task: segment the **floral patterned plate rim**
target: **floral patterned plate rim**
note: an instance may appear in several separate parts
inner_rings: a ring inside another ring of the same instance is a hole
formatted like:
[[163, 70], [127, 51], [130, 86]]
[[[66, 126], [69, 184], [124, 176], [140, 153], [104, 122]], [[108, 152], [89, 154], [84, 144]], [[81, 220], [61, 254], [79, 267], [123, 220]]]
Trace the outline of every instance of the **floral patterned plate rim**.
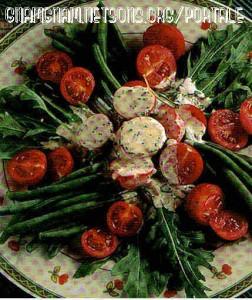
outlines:
[[[22, 245], [18, 245], [18, 249], [7, 245], [0, 246], [0, 272], [15, 284], [33, 296], [51, 298], [59, 297], [82, 298], [89, 297], [103, 298], [108, 296], [113, 297], [119, 296], [122, 282], [116, 278], [112, 278], [109, 271], [111, 267], [106, 265], [106, 269], [101, 269], [94, 274], [78, 280], [72, 280], [72, 277], [79, 263], [75, 260], [62, 253], [52, 260], [48, 261], [38, 252], [31, 254], [26, 253]], [[216, 257], [214, 263], [216, 270], [214, 274], [209, 272], [204, 273], [207, 280], [207, 284], [212, 290], [208, 296], [215, 297], [228, 298], [240, 295], [252, 287], [252, 274], [251, 270], [252, 262], [252, 240], [249, 238], [237, 244], [236, 243], [223, 246], [216, 251]], [[18, 26], [0, 40], [0, 85], [2, 86], [21, 82], [21, 77], [13, 73], [11, 67], [11, 63], [15, 60], [21, 57], [28, 61], [35, 61], [38, 56], [44, 51], [50, 47], [48, 39], [42, 34], [44, 25], [40, 24], [31, 24], [27, 23]], [[176, 9], [182, 5], [193, 5], [177, 0], [109, 0], [105, 2], [112, 6], [160, 6], [165, 5]], [[184, 34], [189, 44], [193, 43], [200, 37], [206, 35], [206, 31], [198, 24], [192, 22], [186, 26], [182, 21], [178, 25]], [[131, 25], [130, 29], [124, 23], [121, 28], [128, 42], [134, 44], [134, 40], [139, 33], [143, 32], [144, 28]], [[52, 6], [64, 7], [69, 6], [73, 7], [79, 5], [96, 5], [96, 1], [70, 0], [64, 0]], [[5, 186], [2, 166], [0, 166], [0, 193], [3, 194], [6, 188]], [[232, 274], [225, 276], [220, 270], [224, 264], [232, 266]], [[177, 293], [176, 297], [184, 297], [183, 293]], [[17, 251], [20, 247], [21, 251]]]

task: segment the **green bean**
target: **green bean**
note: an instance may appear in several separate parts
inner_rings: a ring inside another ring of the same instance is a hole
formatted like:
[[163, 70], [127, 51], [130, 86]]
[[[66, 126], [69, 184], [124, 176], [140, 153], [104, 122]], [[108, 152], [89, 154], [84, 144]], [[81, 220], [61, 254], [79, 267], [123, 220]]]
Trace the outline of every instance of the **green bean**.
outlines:
[[123, 55], [126, 55], [127, 58], [129, 54], [127, 46], [125, 42], [122, 34], [117, 24], [115, 23], [109, 22], [108, 26], [110, 27], [113, 35], [114, 35], [115, 39], [114, 43], [115, 42], [119, 46], [119, 50], [121, 50]]
[[222, 172], [222, 176], [227, 179], [234, 188], [237, 193], [246, 204], [251, 211], [252, 211], [252, 195], [251, 193], [237, 176], [236, 176], [234, 172], [228, 169], [223, 169]]
[[75, 56], [76, 54], [72, 49], [66, 46], [62, 43], [54, 39], [53, 39], [51, 43], [54, 48], [60, 51], [62, 51], [72, 56]]
[[223, 162], [224, 166], [234, 171], [242, 180], [249, 190], [252, 190], [252, 180], [251, 176], [247, 173], [234, 162], [231, 158], [221, 151], [204, 143], [199, 143], [195, 142], [194, 145], [196, 148], [205, 152], [211, 154], [216, 157], [221, 161]]
[[207, 144], [218, 149], [223, 152], [227, 155], [243, 168], [248, 172], [251, 174], [252, 172], [252, 165], [247, 161], [237, 154], [230, 150], [213, 143], [209, 142], [207, 142]]
[[103, 90], [106, 95], [111, 98], [113, 97], [113, 95], [107, 84], [104, 80], [101, 80], [100, 83]]
[[47, 251], [48, 258], [51, 259], [58, 255], [61, 250], [63, 247], [64, 246], [60, 243], [54, 243], [50, 245], [49, 244]]
[[0, 244], [4, 244], [7, 241], [10, 236], [6, 231], [6, 229], [10, 226], [15, 224], [23, 219], [23, 216], [19, 215], [14, 215], [9, 222], [5, 228], [2, 232], [0, 238]]
[[87, 226], [85, 225], [80, 225], [78, 226], [74, 226], [69, 228], [56, 230], [46, 231], [39, 233], [39, 239], [42, 240], [47, 240], [60, 239], [64, 239], [72, 237], [80, 233], [84, 232], [87, 228]]
[[105, 18], [101, 18], [101, 19], [98, 25], [97, 33], [97, 37], [98, 43], [99, 45], [104, 58], [104, 61], [107, 62], [107, 58], [108, 54], [107, 46], [108, 28], [108, 23], [103, 19]]
[[100, 70], [103, 75], [108, 81], [116, 90], [120, 88], [122, 86], [114, 76], [106, 63], [103, 56], [100, 48], [98, 44], [94, 43], [96, 44], [93, 44], [92, 48], [95, 60], [97, 63]]
[[36, 250], [41, 246], [43, 245], [39, 240], [37, 236], [31, 240], [26, 246], [26, 251], [29, 253], [31, 253]]
[[60, 32], [57, 32], [51, 29], [44, 29], [44, 31], [45, 35], [57, 41], [74, 50], [83, 51], [84, 47], [82, 43], [74, 39], [68, 37], [64, 34]]
[[103, 162], [96, 163], [92, 165], [85, 167], [82, 168], [75, 171], [74, 171], [68, 175], [64, 177], [55, 183], [56, 184], [57, 184], [69, 181], [85, 175], [89, 175], [97, 173], [99, 171], [100, 171], [107, 165], [106, 162], [103, 161]]
[[53, 225], [61, 223], [66, 217], [77, 215], [88, 211], [94, 209], [102, 207], [116, 200], [113, 198], [108, 200], [99, 202], [95, 201], [92, 201], [84, 203], [77, 204], [70, 206], [64, 208], [53, 212], [50, 212], [41, 216], [35, 217], [34, 218], [17, 223], [6, 228], [6, 233], [10, 235], [21, 234], [28, 234], [32, 232], [36, 232], [41, 231], [41, 228], [48, 228]]
[[34, 207], [34, 206], [38, 204], [40, 200], [36, 199], [35, 200], [27, 201], [19, 203], [11, 204], [7, 206], [4, 206], [0, 207], [0, 216], [9, 215], [20, 213], [25, 212], [23, 211], [28, 211]]
[[33, 199], [39, 197], [48, 196], [52, 196], [57, 194], [74, 190], [82, 187], [102, 177], [101, 176], [100, 174], [96, 174], [98, 175], [92, 175], [81, 178], [74, 179], [69, 181], [57, 184], [41, 187], [38, 188], [33, 190], [22, 192], [14, 192], [8, 191], [6, 194], [9, 199], [20, 201], [24, 200]]

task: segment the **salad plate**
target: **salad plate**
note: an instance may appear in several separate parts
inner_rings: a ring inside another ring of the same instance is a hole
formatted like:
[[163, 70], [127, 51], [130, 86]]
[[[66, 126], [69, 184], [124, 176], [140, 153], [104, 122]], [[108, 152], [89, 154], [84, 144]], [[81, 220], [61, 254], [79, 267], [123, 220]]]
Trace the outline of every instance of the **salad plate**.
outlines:
[[[33, 296], [38, 297], [100, 298], [109, 297], [120, 297], [125, 283], [120, 275], [112, 276], [111, 272], [114, 262], [109, 260], [92, 274], [79, 278], [73, 278], [81, 263], [78, 255], [74, 255], [65, 248], [61, 249], [58, 255], [49, 260], [45, 256], [43, 249], [39, 248], [30, 253], [26, 250], [29, 238], [11, 238], [4, 244], [0, 245], [0, 272], [15, 284]], [[207, 296], [224, 298], [237, 297], [252, 287], [252, 243], [251, 236], [247, 235], [240, 240], [223, 244], [214, 250], [214, 257], [211, 270], [203, 267], [199, 269], [205, 277], [205, 284], [210, 290], [206, 292]], [[3, 38], [0, 42], [0, 88], [23, 84], [24, 78], [14, 70], [21, 60], [27, 65], [35, 63], [42, 54], [53, 49], [50, 38], [44, 34], [44, 28], [52, 28], [56, 25], [32, 24], [27, 23], [18, 26]], [[209, 32], [227, 28], [222, 24], [210, 24], [207, 28], [203, 25], [192, 20], [188, 23], [181, 17], [177, 24], [185, 38], [187, 51], [201, 38], [206, 38]], [[126, 7], [126, 6], [141, 7], [153, 6], [170, 7], [178, 11], [183, 6], [193, 7], [194, 3], [183, 2], [175, 0], [171, 1], [165, 0], [110, 0], [103, 3], [107, 6]], [[118, 24], [127, 44], [131, 48], [142, 48], [142, 33], [151, 25], [147, 22], [143, 24]], [[8, 205], [11, 201], [6, 199], [4, 195], [12, 183], [8, 176], [4, 162], [1, 162], [1, 183], [0, 187], [2, 206]], [[56, 7], [97, 6], [97, 1], [66, 0], [54, 5]], [[184, 298], [185, 294], [184, 290], [169, 294], [170, 290], [165, 287], [159, 297], [174, 296]], [[1, 217], [0, 224], [0, 229], [3, 230], [9, 221], [9, 217]], [[233, 271], [223, 271], [223, 265], [229, 266]]]

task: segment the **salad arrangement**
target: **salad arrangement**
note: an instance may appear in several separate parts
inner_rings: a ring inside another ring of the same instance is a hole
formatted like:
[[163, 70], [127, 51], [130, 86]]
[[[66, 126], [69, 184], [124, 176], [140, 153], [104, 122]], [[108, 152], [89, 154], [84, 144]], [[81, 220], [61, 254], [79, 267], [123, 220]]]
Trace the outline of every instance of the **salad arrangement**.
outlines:
[[[184, 289], [187, 297], [205, 297], [208, 290], [200, 266], [212, 270], [213, 250], [222, 242], [235, 241], [248, 235], [250, 214], [252, 209], [252, 165], [249, 153], [252, 130], [251, 65], [252, 38], [251, 24], [244, 24], [237, 28], [230, 26], [220, 31], [209, 31], [208, 38], [199, 40], [191, 50], [186, 53], [184, 36], [174, 24], [153, 24], [144, 32], [142, 49], [129, 49], [125, 43], [122, 35], [116, 24], [102, 18], [99, 24], [67, 24], [63, 27], [46, 28], [44, 33], [51, 38], [54, 49], [43, 54], [34, 65], [28, 65], [21, 61], [17, 69], [24, 77], [24, 84], [1, 88], [0, 93], [0, 133], [2, 140], [0, 147], [0, 158], [5, 161], [5, 170], [8, 176], [9, 191], [5, 194], [10, 204], [0, 207], [0, 216], [12, 215], [0, 237], [0, 242], [4, 243], [12, 236], [31, 237], [26, 249], [29, 253], [40, 247], [46, 250], [49, 260], [67, 246], [69, 252], [78, 252], [81, 258], [81, 264], [73, 277], [80, 278], [91, 274], [111, 260], [115, 262], [111, 272], [124, 280], [122, 296], [135, 297], [159, 296], [166, 287], [177, 290]], [[99, 2], [101, 13], [103, 4]]]

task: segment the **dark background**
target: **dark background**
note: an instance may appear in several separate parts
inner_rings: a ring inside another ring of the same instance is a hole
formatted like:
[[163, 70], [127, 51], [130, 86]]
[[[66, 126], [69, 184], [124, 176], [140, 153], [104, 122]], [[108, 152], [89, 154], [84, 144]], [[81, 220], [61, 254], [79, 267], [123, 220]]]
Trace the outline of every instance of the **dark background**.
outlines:
[[[6, 6], [13, 6], [11, 7], [18, 6], [49, 6], [59, 1], [52, 0], [42, 0], [38, 1], [26, 0], [0, 0], [0, 37], [4, 36], [13, 26], [4, 22], [4, 10]], [[0, 274], [0, 298], [31, 298], [31, 296], [27, 294], [14, 285], [8, 280]], [[218, 0], [227, 5], [231, 5], [234, 7], [244, 7], [243, 14], [251, 18], [252, 18], [252, 7], [251, 0]], [[244, 298], [252, 298], [252, 291], [244, 294], [239, 297]]]

